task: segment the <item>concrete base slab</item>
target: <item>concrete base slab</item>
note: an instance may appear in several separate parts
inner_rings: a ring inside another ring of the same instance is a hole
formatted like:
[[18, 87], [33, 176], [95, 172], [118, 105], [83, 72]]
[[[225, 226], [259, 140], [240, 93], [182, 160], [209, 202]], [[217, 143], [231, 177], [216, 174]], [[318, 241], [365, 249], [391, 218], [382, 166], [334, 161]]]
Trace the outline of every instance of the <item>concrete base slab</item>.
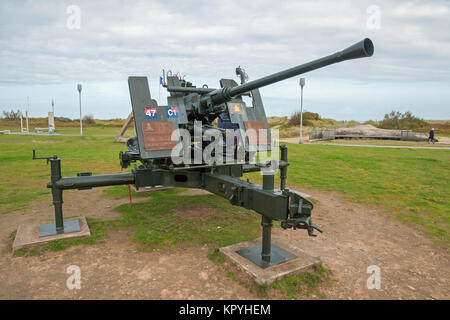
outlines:
[[308, 199], [311, 198], [311, 195], [307, 194], [308, 193], [301, 192], [297, 190], [291, 190], [295, 192], [304, 198]]
[[40, 224], [35, 224], [19, 225], [13, 245], [13, 252], [17, 250], [22, 248], [31, 247], [35, 245], [50, 242], [59, 239], [73, 238], [84, 237], [89, 237], [91, 234], [85, 217], [80, 217], [76, 219], [78, 219], [80, 228], [80, 231], [68, 233], [47, 236], [43, 237], [39, 237]]
[[241, 270], [247, 274], [251, 278], [259, 285], [270, 284], [276, 280], [303, 272], [311, 268], [315, 265], [321, 264], [321, 260], [317, 257], [310, 256], [298, 248], [289, 243], [285, 242], [278, 238], [272, 236], [272, 244], [284, 249], [296, 256], [296, 257], [285, 262], [275, 265], [273, 265], [263, 269], [244, 257], [237, 253], [237, 251], [253, 246], [260, 245], [262, 241], [261, 238], [249, 241], [243, 242], [220, 248], [219, 251], [224, 255]]

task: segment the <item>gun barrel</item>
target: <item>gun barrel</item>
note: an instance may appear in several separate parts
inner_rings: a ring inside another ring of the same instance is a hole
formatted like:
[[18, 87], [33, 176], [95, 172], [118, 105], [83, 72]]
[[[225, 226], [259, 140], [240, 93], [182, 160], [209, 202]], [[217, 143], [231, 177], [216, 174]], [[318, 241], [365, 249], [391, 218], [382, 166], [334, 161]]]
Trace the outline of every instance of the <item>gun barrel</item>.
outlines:
[[368, 38], [366, 38], [361, 41], [343, 50], [322, 58], [282, 71], [276, 73], [259, 79], [248, 82], [232, 88], [225, 88], [212, 93], [211, 99], [215, 104], [219, 104], [228, 101], [233, 97], [241, 95], [252, 90], [260, 88], [298, 75], [317, 69], [339, 62], [347, 60], [373, 56], [374, 48], [372, 41]]

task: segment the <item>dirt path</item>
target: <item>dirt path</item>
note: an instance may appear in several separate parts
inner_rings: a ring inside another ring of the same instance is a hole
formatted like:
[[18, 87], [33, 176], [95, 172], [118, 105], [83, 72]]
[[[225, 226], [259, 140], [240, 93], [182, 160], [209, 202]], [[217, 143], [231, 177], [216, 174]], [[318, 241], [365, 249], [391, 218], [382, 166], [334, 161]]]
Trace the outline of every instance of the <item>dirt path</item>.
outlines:
[[[387, 148], [395, 148], [400, 149], [404, 148], [409, 149], [423, 149], [444, 150], [450, 150], [450, 147], [435, 147], [431, 146], [427, 147], [421, 146], [402, 146], [380, 145], [373, 145], [367, 144], [369, 145], [359, 144], [353, 144], [333, 143], [304, 143], [306, 144], [327, 145], [335, 146], [352, 147], [366, 147]], [[284, 142], [288, 142], [290, 141], [286, 141]]]
[[[176, 249], [168, 251], [145, 252], [137, 251], [135, 243], [130, 240], [130, 233], [125, 231], [110, 232], [110, 238], [103, 244], [72, 247], [60, 252], [48, 252], [39, 257], [12, 258], [10, 253], [1, 253], [0, 258], [0, 299], [128, 299], [260, 299], [246, 288], [229, 278], [206, 257], [208, 249], [204, 246]], [[315, 207], [313, 221], [326, 232], [315, 238], [308, 237], [303, 230], [292, 231], [274, 230], [274, 235], [292, 242], [312, 255], [321, 257], [322, 261], [333, 273], [334, 280], [327, 287], [325, 292], [326, 298], [351, 299], [409, 299], [424, 298], [449, 299], [449, 272], [450, 268], [449, 253], [435, 245], [424, 235], [378, 213], [372, 208], [344, 201], [338, 194], [301, 189], [318, 201]], [[83, 215], [103, 219], [114, 219], [120, 215], [112, 209], [128, 199], [112, 200], [101, 197], [102, 189], [93, 189], [87, 197], [85, 192], [75, 191], [65, 193], [65, 217]], [[50, 221], [54, 218], [50, 202], [35, 202], [28, 209], [0, 216], [0, 239], [5, 242], [9, 234], [21, 223]], [[81, 270], [81, 290], [70, 290], [66, 288], [66, 280], [69, 276], [65, 271], [69, 265], [78, 265]], [[381, 290], [367, 290], [366, 283], [368, 276], [366, 270], [369, 265], [378, 265], [381, 269]], [[187, 197], [196, 192], [188, 192]]]
[[[208, 251], [207, 247], [195, 247], [159, 252], [141, 252], [136, 249], [136, 245], [129, 240], [129, 234], [125, 232], [112, 232], [107, 242], [100, 245], [87, 245], [69, 248], [63, 252], [51, 253], [46, 254], [44, 260], [40, 257], [11, 258], [2, 256], [0, 260], [0, 281], [2, 285], [0, 292], [0, 299], [187, 299], [245, 299], [249, 297], [249, 291], [221, 273], [217, 272], [216, 267], [206, 256]], [[81, 290], [70, 290], [66, 288], [66, 281], [69, 276], [65, 271], [69, 265], [77, 265], [81, 271]]]
[[[385, 145], [379, 144], [381, 145], [371, 144], [355, 144], [347, 143], [349, 144], [339, 143], [323, 143], [309, 142], [309, 137], [305, 136], [302, 140], [304, 144], [310, 144], [329, 145], [338, 146], [361, 147], [368, 147], [391, 148], [399, 148], [422, 149], [431, 149], [446, 150], [450, 150], [450, 138], [446, 137], [438, 137], [439, 142], [426, 146], [392, 145]], [[279, 142], [296, 143], [300, 142], [298, 137], [292, 137], [290, 138], [281, 138]]]

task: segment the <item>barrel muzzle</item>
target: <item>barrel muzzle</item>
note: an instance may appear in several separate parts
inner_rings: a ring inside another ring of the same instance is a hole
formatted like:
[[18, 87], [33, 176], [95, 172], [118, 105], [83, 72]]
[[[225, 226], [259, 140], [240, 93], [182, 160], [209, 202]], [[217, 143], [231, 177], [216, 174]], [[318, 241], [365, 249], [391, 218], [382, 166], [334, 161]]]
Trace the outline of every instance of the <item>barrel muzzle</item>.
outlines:
[[374, 46], [372, 42], [369, 38], [365, 38], [365, 39], [339, 52], [338, 51], [339, 60], [341, 61], [359, 58], [369, 57], [373, 55], [374, 51]]

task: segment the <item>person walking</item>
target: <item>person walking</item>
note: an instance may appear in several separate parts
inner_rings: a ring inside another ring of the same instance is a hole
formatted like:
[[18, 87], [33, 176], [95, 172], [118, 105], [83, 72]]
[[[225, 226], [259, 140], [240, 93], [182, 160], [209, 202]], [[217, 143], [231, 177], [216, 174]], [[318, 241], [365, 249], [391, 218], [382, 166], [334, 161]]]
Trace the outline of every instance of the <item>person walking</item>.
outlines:
[[435, 143], [434, 134], [434, 128], [432, 128], [429, 133], [428, 143], [432, 142], [433, 144]]

